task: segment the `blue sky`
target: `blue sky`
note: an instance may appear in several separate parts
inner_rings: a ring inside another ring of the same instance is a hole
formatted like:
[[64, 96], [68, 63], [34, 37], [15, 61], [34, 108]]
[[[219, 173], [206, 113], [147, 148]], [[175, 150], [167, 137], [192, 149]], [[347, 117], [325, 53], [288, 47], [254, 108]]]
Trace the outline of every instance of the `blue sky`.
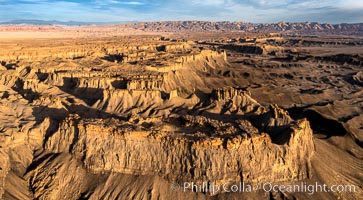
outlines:
[[296, 22], [311, 21], [334, 23], [349, 22], [363, 22], [363, 0], [255, 0], [148, 0], [64, 0], [60, 1], [54, 0], [0, 0], [0, 21], [7, 21], [17, 19], [30, 19], [53, 20], [65, 21], [104, 22], [131, 21], [135, 20], [142, 21], [196, 20], [219, 21], [271, 22], [288, 21]]

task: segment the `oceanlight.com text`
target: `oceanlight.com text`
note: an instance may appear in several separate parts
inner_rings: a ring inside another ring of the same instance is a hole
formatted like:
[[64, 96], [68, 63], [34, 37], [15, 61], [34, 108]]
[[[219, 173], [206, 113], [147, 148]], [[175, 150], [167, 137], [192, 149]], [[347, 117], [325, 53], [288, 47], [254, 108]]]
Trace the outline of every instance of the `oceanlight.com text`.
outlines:
[[267, 182], [263, 183], [247, 183], [241, 182], [233, 184], [229, 183], [222, 184], [218, 184], [207, 182], [198, 183], [192, 182], [185, 182], [181, 184], [173, 183], [171, 187], [173, 191], [180, 191], [187, 192], [187, 191], [213, 194], [222, 193], [245, 193], [256, 192], [261, 190], [265, 192], [276, 192], [299, 193], [307, 193], [311, 195], [315, 193], [324, 192], [331, 192], [335, 193], [337, 192], [341, 193], [348, 192], [356, 192], [358, 186], [352, 185], [335, 184], [333, 185], [321, 184], [317, 182], [315, 183], [309, 183], [303, 182], [291, 184], [279, 184]]

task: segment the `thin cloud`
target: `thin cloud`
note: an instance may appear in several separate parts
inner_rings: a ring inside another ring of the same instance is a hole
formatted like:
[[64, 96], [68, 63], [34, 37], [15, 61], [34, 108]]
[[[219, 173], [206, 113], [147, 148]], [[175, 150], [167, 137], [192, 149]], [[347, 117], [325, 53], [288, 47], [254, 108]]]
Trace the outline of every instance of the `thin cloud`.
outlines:
[[143, 2], [135, 1], [122, 1], [112, 0], [108, 0], [110, 1], [105, 1], [107, 2], [115, 4], [119, 4], [130, 5], [144, 5], [144, 4]]
[[144, 3], [135, 1], [131, 1], [129, 2], [121, 2], [122, 4], [131, 5], [144, 5]]
[[106, 22], [119, 21], [128, 21], [137, 20], [141, 21], [180, 20], [201, 20], [224, 21], [267, 22], [290, 21], [313, 21], [333, 23], [350, 22], [363, 22], [362, 16], [358, 14], [363, 12], [363, 1], [347, 0], [238, 0], [131, 0], [64, 0], [60, 1], [50, 0], [0, 0], [0, 4], [2, 9], [0, 13], [0, 21], [16, 19], [32, 19], [53, 20], [94, 21]]
[[138, 1], [126, 1], [110, 0], [96, 0], [95, 3], [97, 5], [105, 5], [118, 4], [123, 5], [121, 4], [126, 5], [144, 5], [145, 3]]

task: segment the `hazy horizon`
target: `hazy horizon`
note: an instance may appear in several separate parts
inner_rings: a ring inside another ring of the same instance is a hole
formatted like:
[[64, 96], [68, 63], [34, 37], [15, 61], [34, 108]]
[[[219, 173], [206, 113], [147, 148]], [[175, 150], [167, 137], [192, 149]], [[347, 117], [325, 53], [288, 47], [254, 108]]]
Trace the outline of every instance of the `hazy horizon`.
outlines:
[[[225, 22], [236, 23], [240, 23], [238, 22], [249, 24], [247, 23], [254, 24], [275, 24], [283, 22], [288, 23], [307, 23], [305, 22], [315, 23], [326, 24], [324, 23], [331, 24], [362, 24], [363, 22], [344, 22], [330, 23], [326, 22], [308, 21], [286, 21], [264, 22], [259, 22], [239, 21], [221, 20], [217, 21], [213, 20], [192, 20], [194, 19], [186, 20], [169, 20], [141, 21], [137, 20], [121, 21], [83, 21], [67, 20], [69, 21], [55, 20], [57, 19], [51, 20], [29, 19], [14, 19], [16, 20], [0, 21], [1, 26], [2, 25], [22, 24], [37, 25], [57, 25], [57, 23], [61, 23], [58, 25], [66, 24], [64, 25], [71, 24], [79, 26], [78, 25], [113, 25], [120, 24], [139, 23], [143, 23], [166, 22], [184, 22], [188, 21], [203, 22], [211, 22], [220, 23]], [[39, 22], [39, 24], [37, 23], [31, 23], [32, 21], [35, 22]]]
[[255, 23], [274, 23], [282, 21], [291, 22], [302, 22], [309, 21], [323, 23], [358, 23], [363, 22], [363, 1], [360, 2], [352, 0], [323, 0], [319, 1], [309, 0], [273, 0], [269, 1], [263, 0], [194, 0], [188, 1], [178, 0], [172, 1], [158, 0], [107, 0], [103, 1], [97, 0], [64, 0], [60, 1], [52, 0], [0, 0], [0, 5], [2, 8], [0, 15], [0, 22], [29, 19], [33, 20], [58, 21], [66, 22], [70, 21], [83, 22], [113, 23], [127, 21], [149, 22], [156, 21], [239, 21]]

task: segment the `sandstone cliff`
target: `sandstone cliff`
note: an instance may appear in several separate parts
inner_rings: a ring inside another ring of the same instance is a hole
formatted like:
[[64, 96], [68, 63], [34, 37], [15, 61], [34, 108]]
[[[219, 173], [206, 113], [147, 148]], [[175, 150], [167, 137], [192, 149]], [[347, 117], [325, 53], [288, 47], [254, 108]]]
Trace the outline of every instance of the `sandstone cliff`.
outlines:
[[[316, 38], [303, 38], [256, 36], [255, 43], [243, 44], [239, 34], [230, 36], [226, 33], [218, 39], [205, 37], [205, 42], [189, 41], [152, 36], [70, 40], [56, 40], [45, 43], [19, 42], [20, 46], [2, 43], [0, 79], [0, 198], [7, 199], [239, 199], [274, 199], [305, 198], [309, 194], [291, 193], [266, 193], [260, 190], [253, 194], [176, 191], [184, 182], [224, 184], [269, 182], [274, 183], [315, 182], [334, 184], [340, 176], [343, 183], [359, 185], [361, 178], [359, 174], [361, 157], [361, 88], [360, 55], [346, 55], [335, 52], [327, 52], [313, 56], [303, 48], [298, 46], [320, 48]], [[362, 194], [359, 190], [356, 194], [344, 193], [318, 194], [317, 199], [340, 197], [351, 200]], [[357, 49], [358, 41], [347, 39], [353, 49]], [[332, 39], [328, 39], [323, 45], [329, 45]]]

